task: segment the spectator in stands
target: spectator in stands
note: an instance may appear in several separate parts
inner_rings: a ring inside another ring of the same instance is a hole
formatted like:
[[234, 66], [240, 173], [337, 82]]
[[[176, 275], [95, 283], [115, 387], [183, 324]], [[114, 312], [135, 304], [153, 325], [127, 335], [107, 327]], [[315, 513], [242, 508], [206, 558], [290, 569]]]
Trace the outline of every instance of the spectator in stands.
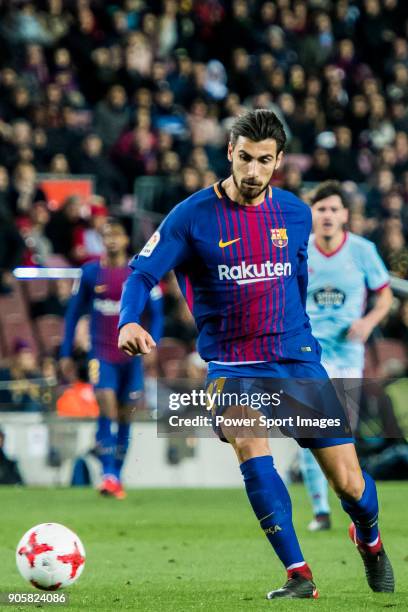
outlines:
[[33, 319], [45, 315], [52, 315], [60, 317], [64, 317], [68, 304], [72, 294], [72, 283], [71, 279], [61, 278], [50, 282], [50, 287], [49, 292], [45, 299], [33, 302], [30, 305], [30, 314]]
[[11, 204], [10, 191], [10, 186], [9, 175], [6, 166], [0, 166], [0, 212], [1, 218], [5, 217], [2, 215], [8, 216], [12, 216]]
[[401, 178], [404, 172], [408, 172], [408, 134], [404, 131], [398, 131], [395, 136], [395, 145], [396, 163], [394, 169], [395, 174], [397, 178]]
[[74, 232], [80, 227], [84, 227], [84, 223], [82, 215], [82, 209], [81, 199], [77, 196], [69, 196], [57, 211], [51, 214], [51, 218], [46, 227], [45, 233], [52, 243], [54, 253], [61, 254], [73, 263], [76, 263], [74, 251]]
[[175, 201], [180, 201], [186, 199], [202, 187], [202, 177], [199, 171], [193, 166], [186, 165], [182, 168], [181, 175], [181, 183], [178, 188], [174, 193]]
[[94, 196], [88, 204], [89, 208], [89, 216], [86, 226], [79, 226], [75, 229], [74, 236], [74, 243], [73, 252], [75, 260], [81, 265], [91, 260], [99, 259], [105, 250], [103, 244], [101, 233], [102, 228], [104, 225], [108, 216], [108, 210], [105, 205], [103, 198]]
[[331, 168], [332, 174], [342, 181], [352, 180], [357, 182], [362, 180], [362, 174], [358, 166], [356, 151], [352, 147], [352, 133], [349, 127], [341, 125], [335, 129], [336, 139], [336, 146], [331, 152]]
[[385, 100], [382, 95], [372, 95], [369, 100], [369, 106], [370, 112], [368, 134], [372, 146], [379, 151], [385, 146], [390, 144], [394, 141], [395, 135], [395, 129], [387, 115], [387, 109]]
[[228, 92], [228, 89], [226, 85], [227, 79], [225, 68], [221, 62], [217, 60], [211, 60], [207, 65], [207, 79], [205, 85], [205, 90], [210, 98], [216, 100], [223, 100], [226, 96]]
[[404, 279], [408, 279], [408, 249], [405, 240], [400, 219], [391, 216], [388, 220], [388, 223], [384, 224], [383, 231], [383, 237], [380, 248], [385, 264], [392, 274]]
[[286, 164], [284, 167], [283, 188], [289, 190], [296, 195], [300, 195], [300, 191], [302, 183], [302, 175], [298, 166], [294, 164]]
[[5, 443], [5, 436], [4, 432], [0, 430], [0, 485], [14, 485], [18, 484], [20, 485], [24, 484], [18, 467], [18, 463], [14, 460], [10, 460], [5, 453], [4, 449]]
[[82, 142], [81, 154], [73, 160], [71, 166], [74, 172], [81, 174], [86, 174], [94, 176], [95, 180], [95, 192], [100, 195], [109, 203], [115, 203], [115, 194], [123, 192], [123, 182], [117, 171], [110, 161], [103, 153], [103, 144], [101, 139], [96, 133], [89, 133]]
[[314, 152], [317, 134], [321, 132], [324, 126], [324, 116], [320, 108], [317, 100], [313, 97], [310, 96], [305, 98], [299, 116], [293, 126], [293, 131], [297, 134], [297, 138], [300, 140], [302, 152], [309, 154]]
[[381, 216], [386, 218], [391, 217], [399, 218], [402, 222], [402, 228], [404, 231], [408, 230], [408, 211], [404, 205], [403, 195], [400, 190], [395, 186], [382, 200]]
[[300, 46], [299, 57], [303, 66], [309, 69], [313, 67], [315, 69], [323, 66], [330, 58], [334, 49], [334, 38], [332, 30], [332, 24], [329, 15], [323, 11], [316, 13], [314, 17], [313, 32], [300, 42]]
[[30, 211], [28, 217], [24, 217], [17, 221], [21, 234], [24, 239], [26, 247], [24, 255], [23, 265], [28, 266], [46, 266], [48, 257], [52, 254], [52, 244], [45, 234], [45, 228], [48, 223], [50, 218], [50, 214], [46, 203], [42, 201], [34, 202]]
[[16, 339], [11, 360], [10, 367], [0, 370], [0, 380], [10, 382], [6, 392], [3, 392], [3, 401], [8, 405], [8, 409], [30, 412], [42, 411], [43, 407], [41, 400], [41, 386], [39, 380], [41, 377], [41, 372], [37, 365], [37, 360], [35, 354], [29, 344], [24, 339]]
[[394, 176], [391, 170], [387, 167], [380, 167], [374, 177], [374, 184], [367, 194], [367, 203], [366, 212], [368, 217], [375, 217], [379, 215], [384, 197], [390, 193], [394, 185]]
[[193, 89], [194, 85], [193, 74], [193, 63], [185, 49], [180, 49], [175, 52], [176, 58], [176, 66], [174, 70], [170, 72], [167, 80], [174, 95], [174, 103], [187, 107], [191, 104], [194, 94]]
[[46, 10], [44, 10], [40, 13], [41, 21], [44, 25], [44, 27], [48, 34], [53, 44], [57, 44], [60, 39], [66, 34], [72, 20], [72, 16], [67, 11], [62, 0], [47, 0], [46, 6]]
[[5, 295], [12, 292], [12, 271], [18, 266], [22, 264], [25, 245], [23, 240], [16, 227], [13, 221], [8, 214], [0, 209], [0, 295]]
[[55, 175], [63, 175], [61, 176], [67, 175], [71, 172], [68, 160], [64, 154], [59, 153], [59, 154], [54, 155], [50, 161], [48, 171]]
[[330, 179], [332, 172], [330, 166], [330, 157], [328, 151], [321, 147], [319, 147], [314, 150], [312, 161], [312, 164], [306, 172], [304, 173], [303, 178], [306, 181], [319, 182], [323, 182]]
[[155, 173], [157, 169], [156, 139], [153, 133], [149, 129], [136, 126], [133, 130], [123, 133], [113, 148], [113, 158], [123, 174], [126, 180], [126, 190], [132, 193], [135, 177], [143, 175], [151, 175]]
[[[174, 103], [174, 95], [167, 81], [161, 81], [158, 85], [158, 90], [154, 97], [154, 105], [152, 111], [152, 123], [154, 128], [159, 130], [166, 131], [172, 134], [179, 136], [186, 134], [186, 122], [184, 109]], [[141, 124], [139, 119], [138, 123]]]
[[37, 44], [29, 44], [26, 48], [26, 57], [25, 66], [23, 70], [22, 77], [31, 95], [38, 97], [41, 89], [48, 82], [49, 74], [47, 63], [44, 55], [43, 48]]
[[188, 118], [188, 123], [190, 128], [192, 144], [195, 146], [201, 146], [212, 145], [216, 147], [219, 147], [224, 144], [224, 135], [220, 131], [216, 118], [210, 114], [208, 105], [203, 100], [197, 99], [193, 103]]
[[232, 59], [228, 73], [228, 89], [238, 94], [241, 101], [256, 93], [255, 83], [251, 77], [251, 59], [249, 53], [241, 45], [236, 48], [232, 48]]
[[108, 91], [105, 98], [96, 105], [94, 115], [94, 128], [96, 132], [101, 138], [106, 150], [109, 150], [117, 140], [124, 129], [128, 125], [130, 117], [129, 109], [127, 105], [127, 98], [125, 89], [119, 85], [114, 85]]
[[362, 133], [369, 129], [369, 107], [365, 96], [359, 94], [354, 96], [353, 96], [347, 116], [347, 125], [351, 130], [353, 137], [353, 146], [357, 146]]
[[83, 130], [78, 121], [78, 113], [68, 104], [66, 104], [62, 96], [61, 102], [54, 104], [50, 104], [47, 110], [46, 119], [47, 149], [49, 158], [58, 153], [65, 154], [71, 166], [73, 159], [77, 158], [77, 154], [84, 136]]
[[42, 201], [46, 201], [46, 196], [42, 189], [37, 186], [37, 176], [35, 168], [31, 163], [25, 162], [21, 162], [16, 165], [13, 173], [13, 177], [10, 194], [10, 204], [14, 217], [23, 216], [28, 216], [34, 202]]

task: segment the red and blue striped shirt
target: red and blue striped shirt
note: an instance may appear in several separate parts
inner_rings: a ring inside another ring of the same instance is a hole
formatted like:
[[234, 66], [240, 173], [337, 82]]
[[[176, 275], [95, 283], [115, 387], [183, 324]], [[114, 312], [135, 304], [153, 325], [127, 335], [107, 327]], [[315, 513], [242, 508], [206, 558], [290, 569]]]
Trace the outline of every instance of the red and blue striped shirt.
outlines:
[[290, 192], [276, 188], [268, 188], [264, 201], [257, 206], [241, 205], [229, 199], [219, 183], [195, 194], [176, 206], [165, 219], [138, 255], [131, 262], [132, 273], [127, 280], [123, 291], [119, 326], [132, 322], [140, 322], [140, 315], [150, 290], [168, 270], [174, 269], [181, 289], [195, 318], [199, 334], [197, 349], [205, 361], [237, 362], [305, 360], [320, 361], [320, 347], [312, 335], [309, 319], [305, 310], [307, 287], [307, 248], [311, 225], [311, 213], [309, 207]]

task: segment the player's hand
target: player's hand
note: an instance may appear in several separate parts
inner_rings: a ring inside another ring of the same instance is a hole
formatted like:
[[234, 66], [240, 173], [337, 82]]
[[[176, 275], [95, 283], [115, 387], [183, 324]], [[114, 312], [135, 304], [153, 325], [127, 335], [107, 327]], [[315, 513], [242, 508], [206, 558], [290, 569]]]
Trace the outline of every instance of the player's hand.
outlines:
[[120, 350], [121, 350], [130, 356], [135, 356], [141, 354], [147, 354], [157, 345], [151, 336], [143, 327], [136, 323], [128, 323], [121, 328], [119, 333], [118, 346]]
[[64, 379], [68, 382], [73, 382], [76, 380], [77, 376], [75, 364], [71, 357], [64, 357], [59, 360], [59, 365], [60, 371]]
[[354, 321], [351, 325], [349, 329], [347, 334], [347, 338], [352, 341], [366, 342], [372, 331], [372, 324], [363, 317]]

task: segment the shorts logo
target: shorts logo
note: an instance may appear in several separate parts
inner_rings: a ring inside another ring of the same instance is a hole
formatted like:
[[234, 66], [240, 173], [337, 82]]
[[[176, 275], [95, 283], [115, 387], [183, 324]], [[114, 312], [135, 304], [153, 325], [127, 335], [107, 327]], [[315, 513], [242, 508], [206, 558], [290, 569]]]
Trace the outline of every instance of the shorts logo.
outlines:
[[286, 247], [288, 243], [287, 229], [285, 228], [274, 228], [272, 229], [271, 230], [271, 239], [274, 246], [281, 248]]
[[156, 231], [151, 237], [140, 252], [139, 254], [140, 256], [149, 257], [152, 253], [156, 247], [160, 240], [160, 232]]
[[99, 383], [100, 377], [100, 363], [98, 359], [94, 358], [88, 362], [88, 373], [91, 384], [96, 385]]

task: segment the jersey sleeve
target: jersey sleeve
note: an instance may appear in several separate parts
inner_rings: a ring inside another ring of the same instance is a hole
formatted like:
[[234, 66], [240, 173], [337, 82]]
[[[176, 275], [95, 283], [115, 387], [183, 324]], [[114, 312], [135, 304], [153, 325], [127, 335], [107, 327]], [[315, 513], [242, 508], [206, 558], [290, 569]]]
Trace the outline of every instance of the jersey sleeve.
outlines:
[[186, 212], [186, 207], [181, 204], [172, 210], [136, 257], [131, 261], [130, 266], [133, 270], [125, 283], [122, 294], [119, 327], [131, 322], [140, 323], [140, 317], [143, 311], [151, 290], [166, 273], [187, 260], [193, 253], [190, 241], [191, 232], [189, 216]]
[[71, 356], [76, 326], [81, 316], [88, 314], [90, 309], [94, 285], [93, 272], [93, 268], [83, 267], [81, 277], [74, 282], [72, 295], [70, 299], [65, 317], [64, 336], [60, 351], [60, 357], [67, 357]]
[[308, 245], [310, 234], [312, 227], [312, 222], [311, 211], [308, 209], [305, 221], [305, 233], [300, 247], [298, 253], [298, 260], [297, 277], [301, 301], [306, 311], [307, 290], [308, 280]]
[[390, 277], [385, 265], [380, 256], [374, 243], [367, 242], [367, 249], [364, 257], [363, 258], [363, 266], [367, 288], [373, 291], [377, 291], [390, 284]]

